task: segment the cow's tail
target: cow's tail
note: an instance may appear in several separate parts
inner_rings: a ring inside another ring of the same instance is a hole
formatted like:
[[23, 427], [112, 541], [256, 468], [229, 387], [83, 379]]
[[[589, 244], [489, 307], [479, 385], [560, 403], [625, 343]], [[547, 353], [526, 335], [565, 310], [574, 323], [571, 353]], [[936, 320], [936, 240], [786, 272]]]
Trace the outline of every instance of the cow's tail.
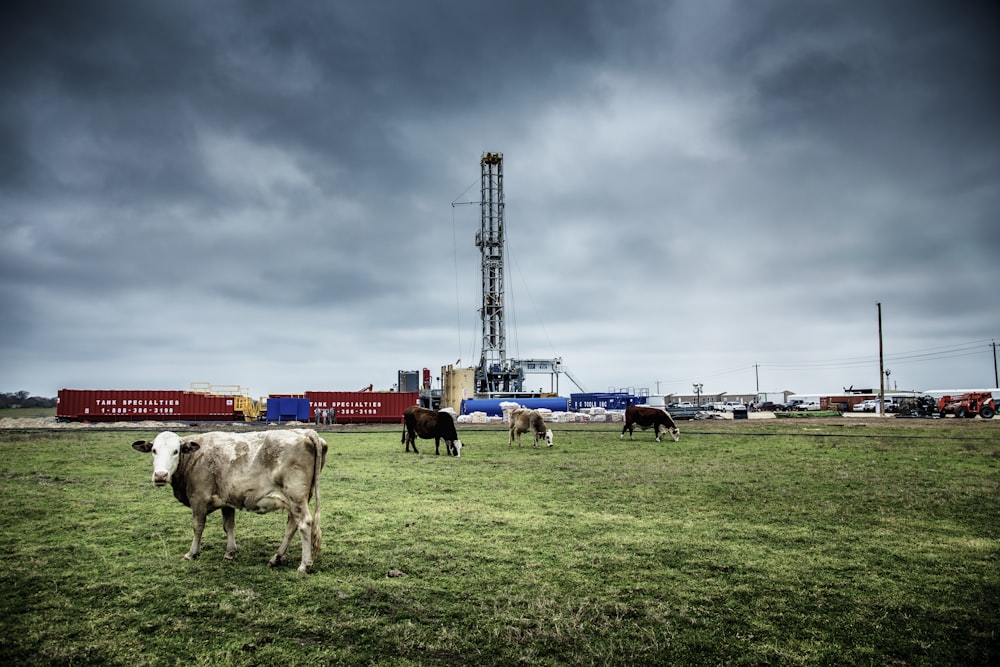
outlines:
[[311, 537], [312, 556], [314, 560], [319, 554], [322, 547], [321, 512], [320, 489], [320, 474], [324, 465], [327, 451], [327, 443], [313, 430], [310, 435], [315, 449], [314, 462], [314, 472], [312, 485], [315, 496], [315, 501]]

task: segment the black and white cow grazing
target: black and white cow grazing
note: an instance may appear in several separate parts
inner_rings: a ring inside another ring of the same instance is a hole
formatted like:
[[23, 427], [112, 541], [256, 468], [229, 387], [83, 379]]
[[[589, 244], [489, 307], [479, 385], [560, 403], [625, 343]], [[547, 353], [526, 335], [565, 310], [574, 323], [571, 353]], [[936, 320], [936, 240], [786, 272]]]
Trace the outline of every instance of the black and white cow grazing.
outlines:
[[624, 439], [624, 435], [627, 430], [631, 441], [633, 434], [633, 427], [638, 426], [643, 429], [653, 427], [656, 442], [660, 442], [660, 429], [669, 434], [675, 442], [679, 441], [679, 430], [669, 413], [662, 409], [651, 407], [630, 405], [625, 410], [625, 422], [620, 439]]
[[435, 454], [439, 454], [440, 439], [446, 442], [446, 454], [459, 457], [462, 445], [458, 437], [453, 417], [451, 413], [445, 410], [437, 411], [415, 406], [409, 406], [404, 411], [403, 418], [404, 422], [401, 443], [405, 443], [407, 453], [413, 447], [413, 452], [419, 454], [415, 442], [416, 437], [424, 439], [435, 438]]
[[[225, 560], [235, 559], [237, 546], [234, 535], [236, 509], [262, 514], [277, 510], [287, 510], [288, 516], [283, 540], [268, 564], [274, 566], [282, 562], [293, 534], [298, 530], [302, 541], [302, 554], [298, 572], [306, 573], [321, 549], [319, 476], [325, 462], [327, 443], [312, 429], [292, 429], [263, 432], [241, 433], [213, 432], [183, 438], [172, 432], [162, 432], [151, 442], [142, 440], [132, 443], [133, 450], [153, 455], [153, 482], [158, 488], [170, 484], [177, 499], [192, 510], [194, 538], [185, 560], [197, 558], [207, 515], [221, 508], [227, 542]], [[309, 501], [315, 492], [315, 513], [310, 516]]]
[[553, 447], [553, 435], [551, 430], [546, 428], [543, 419], [539, 411], [522, 408], [516, 408], [510, 412], [509, 440], [508, 447], [512, 444], [516, 434], [520, 448], [522, 434], [531, 431], [534, 437], [533, 447], [538, 447], [539, 438], [544, 439], [548, 447]]

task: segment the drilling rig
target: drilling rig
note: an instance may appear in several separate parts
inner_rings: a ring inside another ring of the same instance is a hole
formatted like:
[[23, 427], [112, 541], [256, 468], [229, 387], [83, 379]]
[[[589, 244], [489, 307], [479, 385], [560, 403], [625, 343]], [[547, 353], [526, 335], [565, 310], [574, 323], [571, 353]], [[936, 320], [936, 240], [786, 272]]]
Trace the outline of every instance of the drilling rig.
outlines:
[[[442, 368], [442, 404], [458, 409], [464, 399], [471, 393], [477, 398], [491, 398], [557, 396], [559, 391], [558, 383], [560, 374], [565, 374], [580, 391], [586, 392], [563, 365], [561, 358], [547, 359], [516, 359], [508, 357], [505, 316], [506, 300], [505, 288], [506, 240], [504, 221], [504, 195], [503, 154], [498, 152], [484, 152], [481, 157], [481, 192], [479, 202], [452, 202], [452, 206], [479, 204], [481, 215], [480, 229], [474, 238], [481, 255], [481, 304], [479, 310], [481, 325], [481, 351], [478, 364], [475, 368], [457, 369], [450, 365]], [[524, 381], [527, 374], [547, 374], [555, 385], [547, 394], [544, 389], [525, 390]]]
[[476, 244], [481, 254], [481, 293], [482, 299], [480, 310], [482, 329], [482, 349], [479, 364], [475, 370], [475, 390], [477, 395], [514, 394], [522, 392], [524, 375], [521, 365], [507, 358], [506, 341], [504, 278], [505, 258], [503, 167], [503, 154], [487, 152], [481, 156], [481, 227], [476, 236]]

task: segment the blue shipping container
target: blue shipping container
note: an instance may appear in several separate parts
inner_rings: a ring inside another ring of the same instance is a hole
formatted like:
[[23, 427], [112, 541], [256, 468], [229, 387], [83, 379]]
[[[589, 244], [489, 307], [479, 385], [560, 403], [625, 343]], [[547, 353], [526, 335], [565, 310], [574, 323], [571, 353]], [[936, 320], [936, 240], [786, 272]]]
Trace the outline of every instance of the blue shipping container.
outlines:
[[575, 412], [597, 407], [609, 410], [625, 410], [628, 405], [646, 404], [646, 397], [639, 397], [623, 392], [605, 392], [601, 393], [575, 393], [570, 395], [569, 404], [570, 410]]
[[296, 421], [309, 422], [309, 399], [303, 398], [269, 397], [267, 401], [267, 420], [270, 422]]
[[568, 412], [568, 400], [562, 396], [552, 398], [510, 398], [488, 399], [466, 399], [462, 401], [461, 411], [464, 416], [475, 412], [482, 412], [490, 416], [502, 416], [501, 403], [516, 403], [526, 408], [533, 409], [547, 409], [553, 412]]

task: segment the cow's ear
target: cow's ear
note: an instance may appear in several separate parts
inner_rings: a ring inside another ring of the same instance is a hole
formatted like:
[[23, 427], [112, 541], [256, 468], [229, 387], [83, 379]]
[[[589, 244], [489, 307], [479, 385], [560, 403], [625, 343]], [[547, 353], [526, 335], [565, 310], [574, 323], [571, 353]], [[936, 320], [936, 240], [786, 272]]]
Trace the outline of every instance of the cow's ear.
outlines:
[[200, 446], [198, 442], [192, 441], [182, 442], [180, 449], [181, 453], [188, 454], [199, 450]]
[[152, 448], [152, 443], [148, 442], [144, 440], [140, 440], [132, 443], [132, 448], [139, 452], [145, 453], [149, 453]]

